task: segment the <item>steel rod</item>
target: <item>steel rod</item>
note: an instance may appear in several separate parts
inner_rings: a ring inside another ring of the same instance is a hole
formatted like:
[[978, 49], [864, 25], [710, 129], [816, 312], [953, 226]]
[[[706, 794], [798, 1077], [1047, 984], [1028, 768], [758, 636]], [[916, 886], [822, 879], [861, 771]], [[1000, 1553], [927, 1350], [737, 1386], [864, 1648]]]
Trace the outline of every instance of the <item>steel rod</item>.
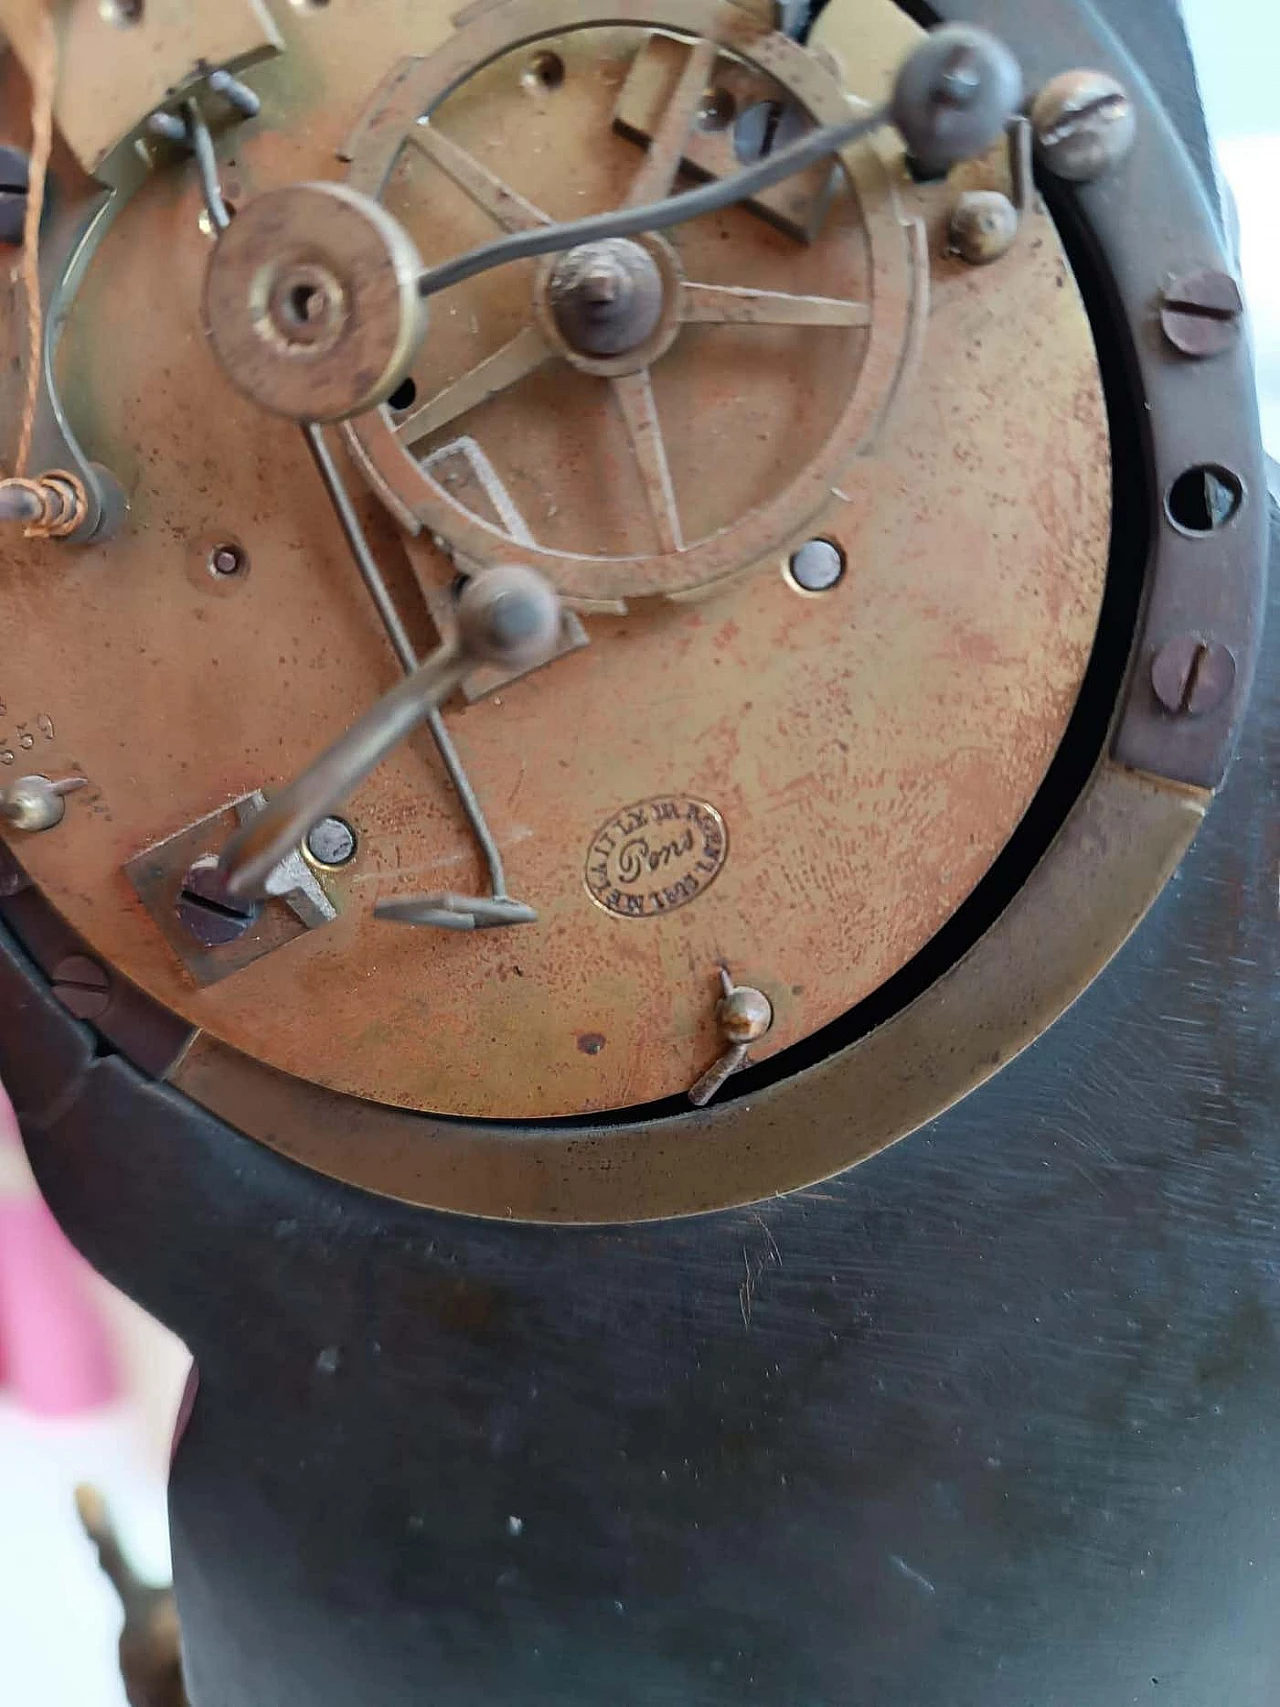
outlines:
[[273, 869], [298, 845], [317, 821], [334, 811], [457, 686], [475, 661], [457, 642], [449, 642], [387, 694], [230, 839], [219, 860], [219, 871], [229, 898], [242, 901], [261, 898]]
[[[330, 497], [358, 569], [404, 671], [409, 674], [419, 666], [416, 653], [369, 543], [360, 519], [319, 425], [306, 424], [302, 432]], [[439, 710], [433, 708], [425, 720], [488, 868], [493, 899], [507, 900], [505, 869], [498, 846], [462, 760]]]

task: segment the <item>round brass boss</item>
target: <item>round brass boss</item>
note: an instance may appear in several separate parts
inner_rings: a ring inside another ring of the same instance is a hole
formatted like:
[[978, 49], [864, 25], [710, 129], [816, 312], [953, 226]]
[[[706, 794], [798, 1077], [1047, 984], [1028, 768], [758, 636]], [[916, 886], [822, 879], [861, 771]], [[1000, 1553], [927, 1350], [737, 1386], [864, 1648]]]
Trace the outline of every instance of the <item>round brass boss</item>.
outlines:
[[302, 421], [332, 422], [366, 410], [389, 394], [401, 380], [426, 329], [427, 313], [416, 287], [422, 267], [411, 241], [384, 209], [343, 184], [306, 183], [264, 193], [245, 205], [213, 249], [206, 283], [205, 308], [210, 339], [223, 368], [238, 389], [268, 411]]

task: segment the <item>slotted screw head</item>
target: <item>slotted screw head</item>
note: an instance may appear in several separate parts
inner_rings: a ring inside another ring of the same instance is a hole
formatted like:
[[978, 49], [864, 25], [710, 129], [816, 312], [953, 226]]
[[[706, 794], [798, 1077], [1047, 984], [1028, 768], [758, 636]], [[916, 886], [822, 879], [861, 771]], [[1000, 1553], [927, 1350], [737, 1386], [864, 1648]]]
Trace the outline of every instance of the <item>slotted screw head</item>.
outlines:
[[102, 1017], [111, 1005], [112, 993], [110, 976], [101, 965], [86, 956], [68, 956], [54, 967], [51, 978], [53, 993], [60, 1005], [78, 1019], [91, 1021]]
[[1233, 348], [1239, 340], [1244, 316], [1244, 301], [1239, 285], [1228, 273], [1218, 269], [1208, 269], [1178, 279], [1166, 288], [1162, 297], [1161, 323], [1168, 341], [1182, 353], [1190, 357], [1201, 359], [1223, 354]]
[[209, 856], [194, 864], [185, 875], [176, 906], [177, 915], [184, 928], [197, 943], [206, 948], [224, 947], [238, 940], [256, 923], [261, 913], [261, 904], [235, 902], [228, 896], [215, 856]]
[[29, 177], [29, 158], [25, 151], [11, 146], [0, 146], [0, 243], [18, 245], [23, 239], [27, 205]]
[[1171, 639], [1155, 656], [1152, 667], [1152, 686], [1160, 705], [1171, 715], [1195, 717], [1209, 714], [1222, 704], [1234, 686], [1237, 668], [1235, 657], [1227, 646], [1192, 633]]
[[1137, 135], [1136, 111], [1125, 87], [1106, 72], [1079, 70], [1062, 74], [1043, 87], [1033, 104], [1031, 116], [1041, 158], [1054, 175], [1073, 182], [1090, 183], [1121, 164], [1131, 151]]

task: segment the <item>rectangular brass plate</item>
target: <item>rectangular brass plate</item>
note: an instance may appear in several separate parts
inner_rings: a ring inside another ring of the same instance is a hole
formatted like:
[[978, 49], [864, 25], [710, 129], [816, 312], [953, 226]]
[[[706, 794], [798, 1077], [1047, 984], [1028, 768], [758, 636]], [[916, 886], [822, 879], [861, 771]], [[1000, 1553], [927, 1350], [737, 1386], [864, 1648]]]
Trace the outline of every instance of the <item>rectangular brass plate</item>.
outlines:
[[[719, 58], [711, 86], [723, 97], [725, 122], [718, 128], [693, 130], [681, 163], [685, 171], [701, 179], [716, 179], [734, 174], [743, 165], [735, 149], [735, 121], [753, 107], [775, 103], [788, 110], [794, 105], [780, 84], [727, 56]], [[655, 32], [639, 52], [621, 91], [615, 113], [615, 128], [626, 138], [647, 145], [662, 114], [668, 109], [690, 52], [690, 44]], [[822, 163], [742, 204], [799, 242], [810, 243], [818, 236], [830, 205], [836, 179], [836, 168]]]
[[183, 928], [176, 911], [184, 877], [194, 861], [219, 852], [239, 824], [236, 801], [132, 858], [124, 867], [125, 874], [170, 947], [199, 986], [212, 986], [307, 933], [308, 928], [283, 899], [267, 899], [255, 924], [235, 943], [205, 950]]

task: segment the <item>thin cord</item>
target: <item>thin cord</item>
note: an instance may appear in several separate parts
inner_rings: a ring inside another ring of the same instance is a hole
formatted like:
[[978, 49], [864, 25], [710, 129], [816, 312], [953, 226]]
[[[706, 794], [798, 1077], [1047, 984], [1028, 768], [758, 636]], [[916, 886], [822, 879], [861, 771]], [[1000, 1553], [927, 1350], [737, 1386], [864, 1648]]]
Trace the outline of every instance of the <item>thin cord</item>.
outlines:
[[666, 228], [730, 207], [798, 174], [874, 132], [889, 121], [889, 109], [880, 108], [841, 124], [820, 129], [736, 174], [646, 206], [621, 209], [567, 223], [538, 227], [500, 238], [423, 273], [417, 286], [424, 299], [498, 266], [594, 243]]
[[19, 477], [25, 476], [30, 455], [43, 366], [44, 348], [44, 316], [39, 267], [39, 239], [53, 135], [53, 114], [57, 79], [58, 35], [51, 12], [41, 6], [41, 36], [32, 72], [32, 124], [33, 136], [23, 236], [22, 275], [27, 302], [28, 334], [28, 365], [25, 396], [15, 470]]

